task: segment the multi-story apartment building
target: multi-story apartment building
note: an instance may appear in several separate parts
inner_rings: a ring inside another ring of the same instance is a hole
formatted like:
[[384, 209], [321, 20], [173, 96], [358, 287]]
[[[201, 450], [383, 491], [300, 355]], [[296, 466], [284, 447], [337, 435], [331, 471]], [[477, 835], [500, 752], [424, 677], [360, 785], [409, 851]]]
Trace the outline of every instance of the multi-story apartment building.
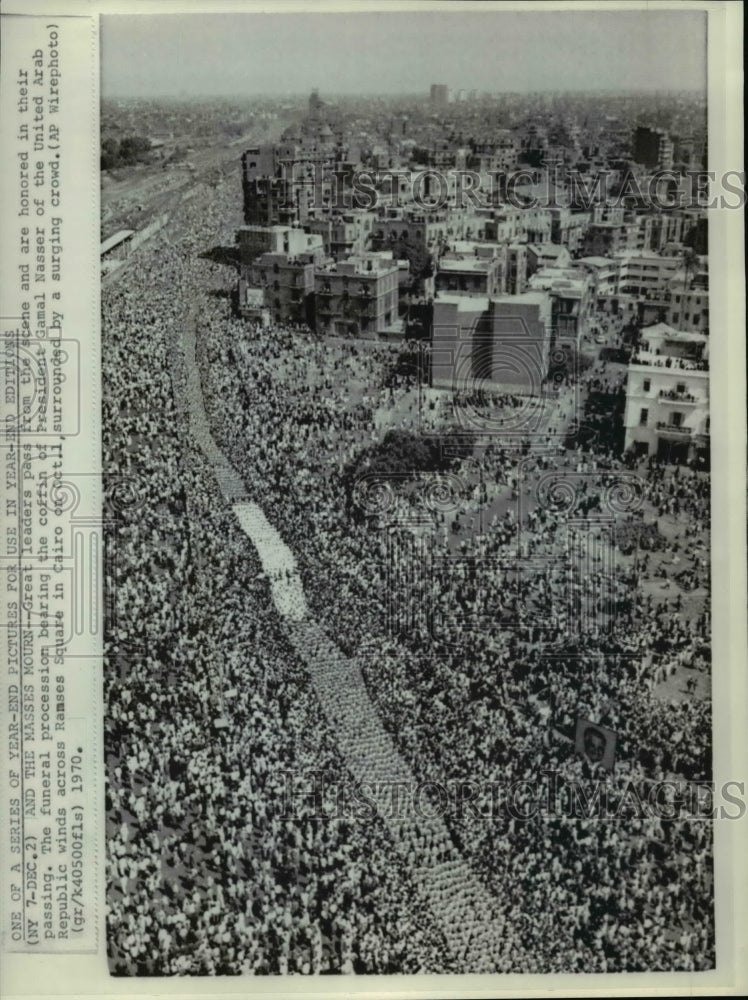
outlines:
[[430, 91], [430, 101], [433, 106], [437, 108], [445, 108], [449, 102], [449, 89], [447, 85], [443, 84], [431, 84]]
[[674, 145], [667, 133], [660, 129], [656, 129], [640, 126], [635, 130], [632, 143], [632, 160], [651, 169], [665, 170], [672, 168], [673, 160]]
[[236, 241], [239, 252], [240, 269], [249, 265], [259, 256], [266, 253], [285, 254], [293, 257], [300, 254], [320, 255], [323, 251], [323, 242], [320, 236], [295, 227], [281, 226], [262, 227], [264, 226], [241, 226], [236, 235]]
[[670, 245], [682, 243], [684, 236], [691, 225], [691, 221], [685, 213], [677, 211], [671, 212], [655, 212], [637, 215], [633, 220], [634, 224], [633, 234], [629, 241], [633, 249], [645, 252], [661, 253]]
[[244, 204], [244, 222], [250, 225], [268, 226], [306, 221], [311, 208], [334, 204], [337, 197], [337, 184], [344, 184], [344, 177], [351, 174], [358, 157], [357, 151], [342, 144], [329, 125], [313, 113], [303, 121], [289, 129], [278, 143], [248, 148], [242, 156], [242, 177]]
[[665, 322], [682, 330], [695, 333], [708, 334], [709, 330], [709, 293], [707, 289], [702, 287], [690, 287], [683, 288], [677, 277], [671, 282], [668, 296]]
[[593, 287], [590, 277], [579, 269], [572, 267], [566, 268], [546, 267], [535, 273], [529, 280], [528, 285], [530, 290], [547, 292], [551, 299], [553, 328], [557, 335], [572, 338], [579, 337], [593, 301], [592, 293]]
[[499, 242], [510, 241], [525, 241], [535, 243], [550, 242], [552, 221], [550, 209], [544, 208], [521, 208], [502, 206], [494, 210], [491, 217], [485, 220], [485, 238]]
[[616, 295], [618, 288], [620, 263], [618, 259], [601, 256], [578, 257], [573, 263], [573, 265], [592, 277], [592, 295], [596, 298], [602, 298]]
[[475, 144], [468, 161], [470, 168], [479, 172], [484, 172], [488, 173], [498, 171], [508, 172], [516, 170], [518, 163], [519, 145], [511, 130], [502, 130], [488, 140]]
[[353, 209], [345, 212], [331, 211], [309, 219], [305, 226], [306, 230], [321, 237], [326, 255], [338, 259], [370, 249], [369, 244], [377, 218], [375, 213], [361, 209]]
[[657, 322], [663, 322], [678, 329], [693, 333], [709, 334], [709, 305], [708, 274], [706, 268], [706, 258], [700, 257], [687, 264], [683, 258], [676, 258], [677, 267], [665, 284], [648, 293], [639, 302], [639, 325], [647, 325]]
[[612, 219], [601, 221], [593, 221], [587, 228], [582, 245], [582, 250], [585, 256], [590, 257], [612, 256], [626, 250], [628, 243], [628, 228], [622, 220]]
[[347, 260], [317, 265], [314, 269], [314, 281], [316, 328], [337, 335], [375, 337], [379, 334], [398, 332], [398, 263], [389, 253], [367, 253], [351, 256]]
[[586, 212], [572, 212], [570, 208], [565, 206], [549, 207], [551, 219], [551, 242], [566, 246], [572, 253], [582, 248], [590, 222], [590, 214]]
[[567, 247], [554, 243], [545, 243], [541, 244], [530, 242], [527, 246], [527, 272], [530, 277], [539, 270], [546, 267], [571, 267], [572, 259]]
[[298, 228], [285, 226], [262, 227], [258, 226], [243, 226], [237, 232], [236, 239], [239, 250], [238, 308], [240, 313], [252, 321], [309, 324], [313, 321], [314, 262], [322, 260], [324, 255], [321, 237]]
[[258, 291], [262, 292], [262, 302], [265, 313], [276, 323], [290, 323], [311, 326], [314, 319], [314, 280], [315, 254], [300, 254], [292, 258], [288, 254], [269, 252], [261, 255], [243, 269], [239, 281], [239, 311], [247, 317], [256, 319]]
[[632, 358], [628, 368], [624, 417], [625, 433], [625, 448], [639, 455], [652, 455], [663, 461], [681, 464], [696, 461], [708, 461], [709, 447], [709, 376], [707, 356], [707, 340], [705, 336], [676, 330], [664, 324], [658, 324], [642, 331], [641, 349]]
[[520, 295], [526, 290], [527, 276], [528, 272], [527, 251], [526, 245], [522, 243], [509, 243], [507, 247], [507, 261], [506, 292], [510, 295]]
[[440, 257], [435, 277], [435, 289], [437, 295], [442, 292], [456, 294], [494, 296], [504, 291], [506, 270], [506, 253], [494, 254], [494, 246], [485, 248], [488, 252], [480, 253], [477, 247], [473, 253], [448, 253]]
[[623, 251], [615, 255], [619, 261], [619, 293], [640, 296], [664, 291], [680, 266], [680, 258], [662, 256], [657, 254], [634, 251]]
[[450, 244], [459, 239], [472, 240], [487, 237], [485, 217], [477, 212], [460, 211], [447, 208], [442, 210], [427, 211], [414, 209], [388, 210], [385, 216], [377, 220], [373, 226], [374, 242], [377, 247], [386, 247], [400, 239], [404, 240], [429, 252], [433, 252], [437, 247]]

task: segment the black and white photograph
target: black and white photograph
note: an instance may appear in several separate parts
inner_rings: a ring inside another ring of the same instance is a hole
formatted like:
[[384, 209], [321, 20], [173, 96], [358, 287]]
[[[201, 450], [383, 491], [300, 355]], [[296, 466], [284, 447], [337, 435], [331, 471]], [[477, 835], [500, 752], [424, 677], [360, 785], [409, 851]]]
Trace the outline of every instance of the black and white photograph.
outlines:
[[744, 804], [713, 786], [710, 354], [725, 330], [710, 325], [710, 212], [742, 208], [742, 185], [710, 170], [706, 12], [696, 5], [587, 9], [464, 9], [456, 2], [438, 10], [110, 15], [100, 17], [101, 300], [106, 950], [111, 977], [700, 973], [716, 969], [714, 822], [744, 814]]

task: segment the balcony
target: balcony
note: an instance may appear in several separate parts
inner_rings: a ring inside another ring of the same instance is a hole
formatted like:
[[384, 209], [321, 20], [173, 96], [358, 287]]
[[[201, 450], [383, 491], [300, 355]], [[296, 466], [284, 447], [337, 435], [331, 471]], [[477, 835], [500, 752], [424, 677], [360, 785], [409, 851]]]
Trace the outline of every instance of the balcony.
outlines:
[[690, 437], [692, 434], [692, 429], [689, 427], [680, 425], [676, 425], [664, 422], [657, 422], [656, 427], [657, 431], [665, 435], [680, 438]]
[[692, 394], [687, 392], [679, 392], [675, 390], [660, 390], [659, 395], [660, 401], [664, 403], [674, 403], [690, 405], [696, 405], [705, 401], [698, 398]]
[[654, 368], [660, 368], [696, 372], [707, 372], [709, 368], [708, 361], [695, 359], [682, 358], [669, 355], [658, 354], [643, 349], [631, 357], [629, 365], [639, 365]]

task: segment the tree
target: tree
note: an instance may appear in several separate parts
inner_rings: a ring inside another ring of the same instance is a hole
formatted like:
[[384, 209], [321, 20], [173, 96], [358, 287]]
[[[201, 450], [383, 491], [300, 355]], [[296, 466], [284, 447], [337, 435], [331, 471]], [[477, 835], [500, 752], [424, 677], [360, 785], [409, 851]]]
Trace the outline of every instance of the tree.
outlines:
[[127, 136], [120, 141], [110, 136], [103, 140], [101, 146], [101, 156], [100, 160], [102, 169], [112, 169], [122, 166], [132, 165], [138, 162], [143, 162], [149, 158], [151, 143], [148, 138], [140, 136]]
[[357, 482], [365, 477], [381, 477], [385, 480], [415, 481], [422, 472], [445, 471], [472, 452], [472, 442], [465, 436], [447, 434], [436, 436], [418, 435], [398, 430], [390, 430], [380, 442], [364, 450], [348, 463], [342, 474], [343, 486], [349, 511], [359, 516], [352, 504], [353, 492]]

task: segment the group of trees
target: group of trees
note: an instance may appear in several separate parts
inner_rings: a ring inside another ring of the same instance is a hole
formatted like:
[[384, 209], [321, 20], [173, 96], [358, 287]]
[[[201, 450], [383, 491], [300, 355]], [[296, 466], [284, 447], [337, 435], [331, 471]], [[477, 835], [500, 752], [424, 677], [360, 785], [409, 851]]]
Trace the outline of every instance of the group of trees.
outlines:
[[408, 260], [410, 267], [410, 281], [407, 291], [413, 295], [422, 295], [424, 286], [424, 279], [433, 275], [434, 271], [432, 256], [422, 243], [405, 236], [397, 236], [391, 232], [388, 238], [380, 238], [372, 237], [372, 249], [376, 251], [383, 250], [391, 250], [396, 260]]
[[415, 481], [420, 473], [446, 471], [454, 466], [461, 459], [472, 453], [473, 443], [469, 436], [456, 434], [426, 435], [391, 429], [381, 441], [363, 450], [343, 470], [343, 485], [349, 511], [355, 514], [352, 503], [354, 486], [363, 477], [377, 476], [385, 480], [406, 482]]
[[150, 160], [151, 142], [147, 137], [133, 135], [125, 137], [119, 140], [111, 136], [104, 139], [101, 144], [101, 150], [100, 165], [102, 170], [109, 170], [132, 165]]
[[579, 444], [584, 452], [610, 453], [621, 456], [624, 446], [625, 430], [623, 421], [626, 397], [623, 387], [612, 391], [593, 389], [587, 396], [577, 435], [571, 434], [567, 440], [567, 447], [574, 448]]

